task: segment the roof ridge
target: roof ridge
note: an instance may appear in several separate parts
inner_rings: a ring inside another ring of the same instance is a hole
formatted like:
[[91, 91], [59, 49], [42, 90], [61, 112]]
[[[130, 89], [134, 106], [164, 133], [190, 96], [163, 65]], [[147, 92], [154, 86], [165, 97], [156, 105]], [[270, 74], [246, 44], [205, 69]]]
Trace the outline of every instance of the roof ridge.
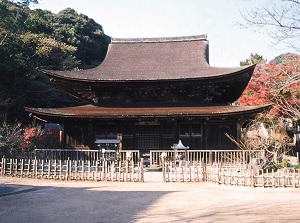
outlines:
[[192, 41], [203, 40], [207, 40], [207, 34], [202, 34], [204, 35], [183, 36], [171, 37], [165, 37], [143, 38], [112, 38], [111, 42], [114, 43], [146, 43], [165, 42], [175, 42]]

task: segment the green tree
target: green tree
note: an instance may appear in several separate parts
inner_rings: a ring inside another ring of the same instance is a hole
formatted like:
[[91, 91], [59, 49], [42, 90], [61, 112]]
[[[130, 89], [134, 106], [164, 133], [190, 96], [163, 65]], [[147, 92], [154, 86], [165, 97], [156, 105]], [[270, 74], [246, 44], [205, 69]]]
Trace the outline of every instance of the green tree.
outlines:
[[240, 66], [250, 65], [255, 64], [262, 62], [266, 62], [266, 61], [263, 57], [262, 55], [258, 55], [256, 52], [255, 54], [251, 53], [249, 58], [243, 61], [240, 61]]
[[27, 7], [31, 4], [38, 4], [38, 1], [36, 0], [23, 0], [21, 1], [17, 1], [17, 5], [18, 4], [22, 6], [27, 6]]
[[[93, 31], [85, 33], [86, 37], [81, 36], [81, 33], [77, 34], [78, 44], [66, 40], [60, 32], [57, 33], [53, 31], [58, 27], [68, 26], [70, 30], [78, 30], [67, 22], [70, 18], [68, 13], [59, 15], [60, 20], [54, 19], [55, 15], [48, 11], [39, 10], [31, 10], [27, 7], [7, 1], [1, 1], [0, 4], [0, 72], [0, 104], [4, 114], [4, 119], [14, 121], [15, 119], [24, 120], [29, 120], [28, 114], [24, 113], [24, 106], [33, 107], [54, 107], [69, 106], [82, 103], [54, 86], [49, 81], [39, 70], [42, 69], [48, 69], [63, 70], [76, 69], [81, 66], [80, 59], [78, 55], [78, 47], [80, 46], [83, 52], [86, 51], [86, 55], [91, 60], [96, 60], [91, 51], [86, 50], [89, 43], [90, 49], [107, 48], [107, 41], [102, 47], [97, 38], [107, 37], [104, 34], [98, 35], [93, 34]], [[85, 28], [89, 30], [89, 26], [102, 27], [86, 17], [85, 18]], [[80, 39], [88, 39], [88, 44], [80, 44], [85, 42]], [[91, 21], [92, 25], [87, 24]]]
[[19, 1], [11, 0], [0, 0], [0, 4], [2, 2], [11, 2], [16, 4], [20, 6], [27, 7], [31, 4], [39, 4], [37, 0], [17, 0]]
[[80, 68], [86, 68], [90, 66], [95, 66], [99, 64], [105, 57], [107, 51], [108, 43], [110, 42], [110, 38], [104, 34], [102, 26], [97, 23], [92, 19], [82, 14], [78, 14], [74, 9], [68, 8], [54, 15], [52, 21], [54, 31], [56, 36], [60, 37], [62, 41], [77, 48], [77, 52], [75, 53], [77, 60], [78, 58], [81, 62]]

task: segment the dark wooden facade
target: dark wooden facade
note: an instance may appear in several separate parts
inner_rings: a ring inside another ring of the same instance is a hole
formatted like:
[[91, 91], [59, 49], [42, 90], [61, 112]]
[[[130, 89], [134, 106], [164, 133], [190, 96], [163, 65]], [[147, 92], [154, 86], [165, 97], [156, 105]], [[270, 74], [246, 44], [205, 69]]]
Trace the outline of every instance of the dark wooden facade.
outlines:
[[151, 150], [170, 149], [172, 145], [180, 140], [192, 149], [228, 149], [234, 147], [233, 143], [224, 135], [225, 132], [239, 139], [243, 124], [251, 119], [255, 114], [268, 108], [268, 106], [231, 106], [230, 104], [239, 98], [251, 78], [255, 66], [250, 66], [231, 68], [223, 68], [211, 67], [208, 62], [208, 42], [204, 36], [187, 37], [143, 39], [118, 39], [112, 40], [106, 57], [102, 64], [93, 69], [78, 71], [42, 71], [47, 75], [58, 85], [77, 97], [81, 98], [89, 103], [88, 105], [68, 108], [25, 108], [33, 117], [61, 124], [63, 135], [63, 147], [96, 149], [98, 145], [94, 144], [96, 139], [121, 139], [120, 148], [125, 149], [137, 149], [145, 153]]
[[218, 106], [196, 107], [187, 107], [135, 108], [111, 108], [88, 105], [79, 107], [54, 109], [32, 109], [27, 108], [27, 111], [42, 119], [46, 119], [52, 122], [60, 123], [62, 127], [63, 143], [64, 148], [98, 149], [95, 143], [95, 139], [121, 139], [120, 149], [138, 149], [143, 153], [147, 153], [152, 150], [170, 149], [172, 145], [181, 139], [183, 143], [193, 149], [231, 149], [236, 147], [224, 134], [225, 132], [236, 138], [240, 138], [241, 129], [255, 114], [269, 108], [266, 106]]

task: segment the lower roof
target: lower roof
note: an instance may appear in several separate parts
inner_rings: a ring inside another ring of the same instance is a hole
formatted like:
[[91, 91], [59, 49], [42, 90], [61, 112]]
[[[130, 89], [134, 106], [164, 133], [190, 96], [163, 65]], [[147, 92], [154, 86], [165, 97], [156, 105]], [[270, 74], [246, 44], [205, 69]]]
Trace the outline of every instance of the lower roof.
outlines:
[[51, 119], [55, 118], [74, 119], [72, 118], [81, 119], [119, 119], [142, 118], [168, 118], [201, 117], [225, 117], [241, 115], [249, 115], [261, 112], [264, 110], [268, 109], [271, 105], [253, 106], [233, 106], [229, 105], [217, 106], [184, 107], [138, 107], [132, 108], [100, 107], [92, 105], [85, 105], [81, 106], [60, 108], [25, 108], [26, 111], [32, 115], [38, 117], [45, 119], [49, 118]]

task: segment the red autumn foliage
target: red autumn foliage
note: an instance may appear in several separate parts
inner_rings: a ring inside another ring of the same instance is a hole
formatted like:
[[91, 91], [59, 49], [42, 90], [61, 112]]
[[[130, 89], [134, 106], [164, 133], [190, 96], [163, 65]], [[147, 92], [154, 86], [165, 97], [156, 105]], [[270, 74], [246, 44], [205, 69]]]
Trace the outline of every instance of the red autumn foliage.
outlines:
[[282, 56], [277, 58], [278, 61], [274, 60], [267, 64], [265, 63], [259, 63], [256, 68], [250, 81], [247, 87], [240, 98], [238, 100], [239, 105], [259, 105], [273, 103], [278, 100], [278, 97], [283, 98], [291, 104], [300, 104], [300, 73], [300, 56], [295, 54], [286, 54]]
[[21, 147], [23, 152], [25, 151], [34, 149], [35, 147], [36, 142], [41, 135], [43, 134], [40, 130], [42, 129], [38, 127], [27, 127], [29, 128], [25, 128], [23, 134], [23, 142], [21, 142]]
[[35, 127], [31, 127], [25, 128], [23, 134], [24, 138], [22, 142], [21, 143], [21, 147], [23, 152], [28, 151], [32, 151], [37, 148], [59, 148], [60, 144], [59, 135], [59, 129], [51, 129], [53, 128], [42, 129], [41, 126], [33, 126]]

